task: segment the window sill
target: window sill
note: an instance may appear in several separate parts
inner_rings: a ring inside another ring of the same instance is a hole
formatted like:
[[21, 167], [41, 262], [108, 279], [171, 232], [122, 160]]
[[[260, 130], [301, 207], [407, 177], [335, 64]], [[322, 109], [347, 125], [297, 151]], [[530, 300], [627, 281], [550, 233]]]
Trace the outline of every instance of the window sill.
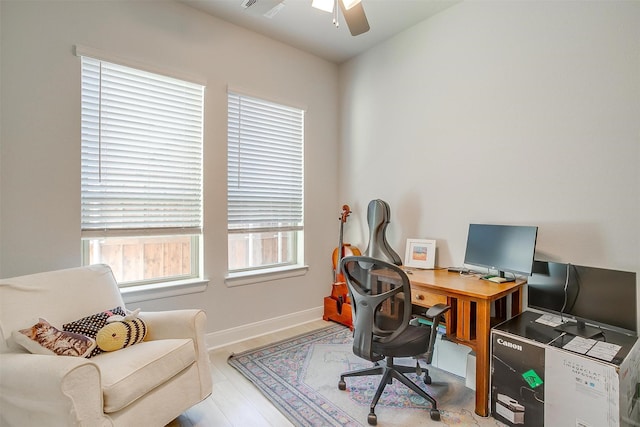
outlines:
[[208, 286], [209, 280], [207, 279], [197, 278], [177, 281], [126, 287], [119, 288], [125, 303], [131, 303], [156, 299], [190, 294], [204, 292]]
[[306, 274], [308, 270], [308, 266], [304, 265], [297, 265], [295, 266], [284, 267], [265, 270], [236, 273], [229, 273], [225, 279], [225, 284], [229, 287], [241, 286], [250, 284], [270, 281], [294, 277], [302, 276]]

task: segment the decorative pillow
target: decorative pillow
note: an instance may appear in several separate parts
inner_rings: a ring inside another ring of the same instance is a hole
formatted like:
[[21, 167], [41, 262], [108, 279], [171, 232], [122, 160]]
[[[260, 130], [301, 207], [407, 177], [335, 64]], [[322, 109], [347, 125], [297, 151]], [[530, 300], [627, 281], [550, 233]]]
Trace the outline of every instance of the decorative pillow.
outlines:
[[147, 326], [141, 319], [137, 318], [131, 320], [110, 322], [98, 331], [96, 338], [97, 346], [104, 351], [113, 351], [128, 347], [143, 341], [147, 332]]
[[96, 341], [93, 339], [80, 334], [69, 332], [61, 331], [51, 325], [45, 319], [40, 319], [38, 323], [29, 328], [13, 332], [12, 335], [15, 341], [30, 352], [35, 354], [56, 355], [82, 357], [88, 357], [96, 347]]
[[[117, 307], [110, 310], [107, 310], [63, 325], [63, 330], [69, 332], [81, 334], [89, 337], [95, 339], [98, 332], [101, 329], [107, 324], [107, 320], [112, 316], [116, 315], [121, 316], [126, 316], [125, 308]], [[103, 352], [97, 345], [88, 357], [93, 357]]]

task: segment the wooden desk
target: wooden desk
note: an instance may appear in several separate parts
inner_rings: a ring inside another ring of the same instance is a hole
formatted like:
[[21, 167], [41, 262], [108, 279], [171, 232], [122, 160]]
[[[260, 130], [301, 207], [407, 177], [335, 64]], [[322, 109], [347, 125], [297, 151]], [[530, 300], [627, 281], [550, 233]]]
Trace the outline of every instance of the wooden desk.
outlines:
[[[490, 365], [490, 331], [492, 322], [491, 311], [491, 303], [499, 300], [503, 302], [505, 297], [511, 296], [511, 317], [522, 311], [522, 288], [526, 281], [522, 280], [500, 284], [482, 280], [475, 276], [449, 272], [445, 269], [431, 270], [422, 270], [408, 268], [412, 291], [412, 304], [427, 307], [439, 302], [445, 302], [452, 307], [445, 315], [447, 339], [472, 347], [476, 354], [476, 397], [475, 412], [481, 416], [488, 416]], [[504, 313], [501, 319], [494, 319], [496, 323], [509, 317]]]

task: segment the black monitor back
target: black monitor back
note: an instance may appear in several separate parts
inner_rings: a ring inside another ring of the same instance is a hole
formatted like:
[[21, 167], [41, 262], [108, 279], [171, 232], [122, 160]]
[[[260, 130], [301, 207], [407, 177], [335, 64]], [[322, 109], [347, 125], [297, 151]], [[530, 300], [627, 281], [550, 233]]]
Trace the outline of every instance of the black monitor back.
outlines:
[[[528, 281], [528, 306], [535, 308], [565, 314], [577, 318], [637, 333], [636, 273], [583, 266], [542, 261], [535, 261], [532, 275]], [[569, 278], [567, 282], [567, 273]]]

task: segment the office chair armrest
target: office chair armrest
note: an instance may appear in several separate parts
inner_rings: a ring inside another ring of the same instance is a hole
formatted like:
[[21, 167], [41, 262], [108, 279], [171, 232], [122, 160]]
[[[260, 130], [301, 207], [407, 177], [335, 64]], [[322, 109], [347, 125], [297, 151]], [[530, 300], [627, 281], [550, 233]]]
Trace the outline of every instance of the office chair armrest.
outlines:
[[435, 339], [436, 330], [438, 327], [442, 319], [442, 315], [449, 310], [451, 306], [444, 304], [440, 303], [435, 305], [431, 307], [426, 311], [425, 315], [428, 319], [432, 321], [432, 332], [431, 334], [433, 339]]
[[436, 304], [428, 309], [424, 315], [414, 315], [415, 317], [425, 319], [431, 322], [430, 328], [429, 345], [428, 350], [422, 356], [427, 364], [431, 364], [434, 352], [434, 348], [438, 331], [438, 327], [443, 314], [451, 308], [450, 306], [443, 304]]
[[426, 311], [425, 316], [430, 319], [439, 319], [439, 317], [451, 308], [451, 306], [444, 304], [440, 303], [435, 305], [431, 307]]
[[412, 316], [416, 319], [421, 319], [429, 322], [437, 327], [442, 319], [442, 315], [448, 311], [452, 307], [444, 304], [436, 304], [428, 309], [424, 314], [420, 314], [414, 313]]

